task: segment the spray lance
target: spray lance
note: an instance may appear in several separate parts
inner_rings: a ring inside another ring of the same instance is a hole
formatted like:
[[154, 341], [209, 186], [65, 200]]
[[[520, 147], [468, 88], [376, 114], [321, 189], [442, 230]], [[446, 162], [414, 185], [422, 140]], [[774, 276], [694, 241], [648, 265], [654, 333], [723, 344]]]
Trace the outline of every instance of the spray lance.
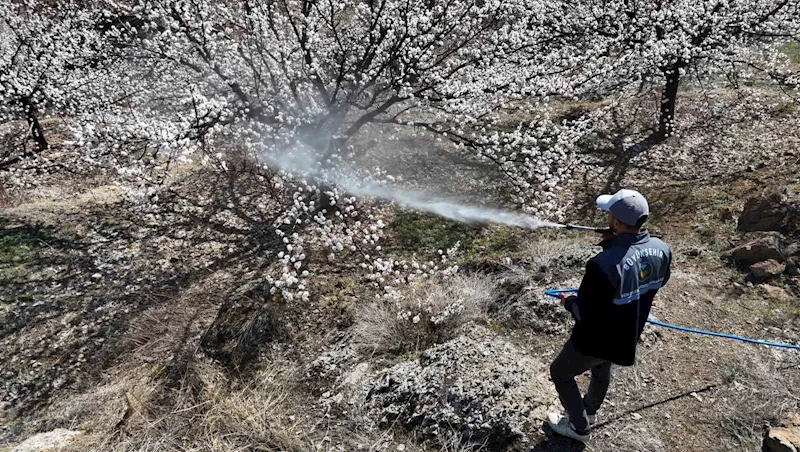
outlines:
[[594, 232], [602, 234], [604, 233], [611, 232], [610, 228], [608, 228], [585, 226], [570, 224], [560, 224], [557, 226], [569, 230], [574, 230], [581, 231]]

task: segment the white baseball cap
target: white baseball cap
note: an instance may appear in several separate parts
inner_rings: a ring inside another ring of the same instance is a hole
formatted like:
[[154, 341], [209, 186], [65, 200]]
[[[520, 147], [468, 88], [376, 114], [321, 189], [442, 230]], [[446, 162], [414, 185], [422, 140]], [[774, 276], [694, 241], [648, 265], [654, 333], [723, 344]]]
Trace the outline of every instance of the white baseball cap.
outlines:
[[640, 219], [645, 216], [649, 216], [649, 207], [647, 201], [643, 195], [634, 190], [621, 189], [613, 195], [604, 194], [598, 197], [596, 201], [597, 207], [603, 210], [611, 212], [613, 216], [623, 223], [630, 226], [635, 226]]

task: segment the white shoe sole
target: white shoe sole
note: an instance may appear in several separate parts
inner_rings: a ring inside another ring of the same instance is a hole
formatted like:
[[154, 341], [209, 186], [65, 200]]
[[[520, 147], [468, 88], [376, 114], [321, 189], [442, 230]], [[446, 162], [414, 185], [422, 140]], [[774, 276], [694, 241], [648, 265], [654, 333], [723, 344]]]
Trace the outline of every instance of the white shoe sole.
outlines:
[[574, 430], [571, 426], [560, 423], [563, 416], [561, 416], [555, 413], [550, 413], [548, 416], [547, 423], [552, 430], [558, 435], [570, 438], [585, 443], [590, 439], [589, 435], [581, 435]]

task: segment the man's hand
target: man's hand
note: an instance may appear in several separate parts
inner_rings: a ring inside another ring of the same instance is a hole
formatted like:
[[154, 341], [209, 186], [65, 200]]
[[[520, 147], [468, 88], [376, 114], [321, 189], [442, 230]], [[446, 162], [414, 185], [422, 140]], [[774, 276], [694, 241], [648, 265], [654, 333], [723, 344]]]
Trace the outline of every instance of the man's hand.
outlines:
[[562, 292], [564, 293], [559, 293], [558, 296], [561, 302], [562, 306], [565, 305], [567, 299], [573, 295], [572, 293], [566, 292]]

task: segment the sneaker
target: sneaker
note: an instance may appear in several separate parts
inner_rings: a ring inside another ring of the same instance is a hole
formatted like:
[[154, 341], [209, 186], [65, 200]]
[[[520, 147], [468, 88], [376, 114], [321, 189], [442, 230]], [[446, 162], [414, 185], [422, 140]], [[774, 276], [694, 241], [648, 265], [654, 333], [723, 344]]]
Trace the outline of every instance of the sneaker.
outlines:
[[597, 419], [597, 415], [595, 414], [590, 414], [592, 415], [587, 415], [589, 423], [590, 426], [594, 426], [594, 424], [596, 424]]
[[588, 441], [590, 436], [588, 432], [584, 434], [577, 432], [567, 417], [564, 416], [557, 413], [550, 413], [548, 416], [547, 423], [554, 432], [560, 435], [582, 442]]

